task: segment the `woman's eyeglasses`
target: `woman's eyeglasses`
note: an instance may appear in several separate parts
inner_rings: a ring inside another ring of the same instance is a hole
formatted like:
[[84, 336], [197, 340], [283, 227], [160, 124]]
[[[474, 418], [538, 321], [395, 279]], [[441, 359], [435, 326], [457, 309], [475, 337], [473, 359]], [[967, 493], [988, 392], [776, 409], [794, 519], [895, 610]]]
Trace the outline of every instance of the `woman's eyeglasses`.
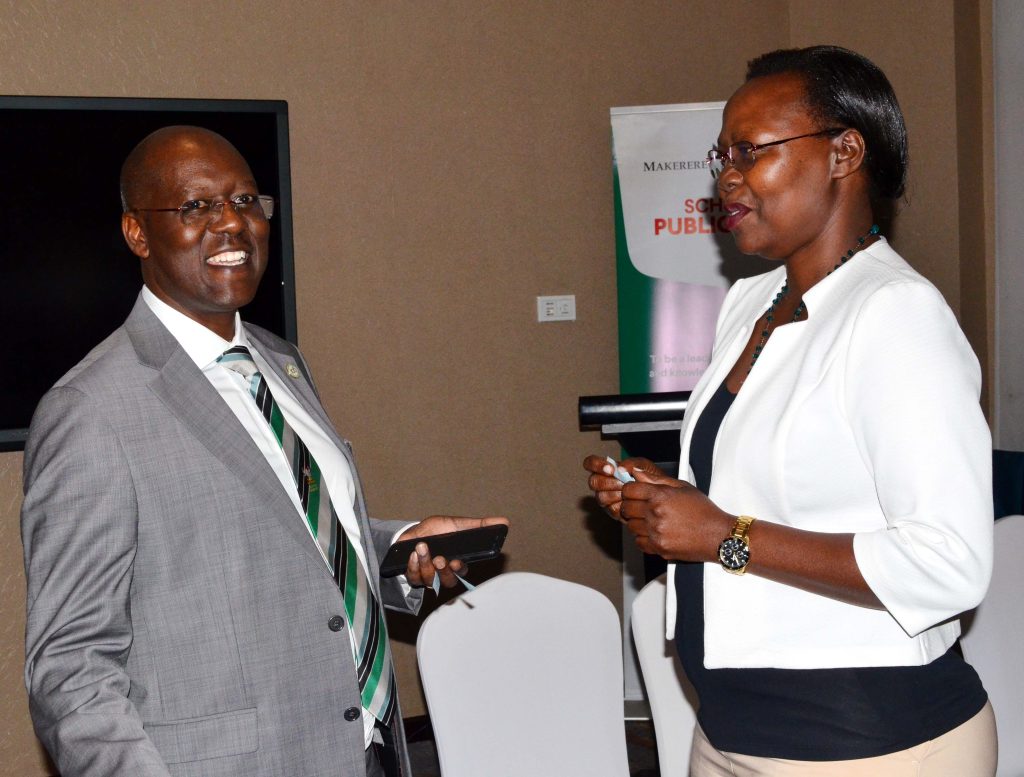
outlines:
[[846, 130], [843, 128], [830, 128], [822, 130], [759, 144], [754, 144], [747, 141], [741, 141], [730, 146], [723, 151], [713, 147], [708, 153], [707, 161], [712, 177], [717, 179], [724, 171], [727, 164], [731, 165], [739, 172], [745, 172], [751, 169], [755, 163], [757, 158], [756, 153], [762, 149], [790, 142], [798, 139], [828, 135], [834, 136]]

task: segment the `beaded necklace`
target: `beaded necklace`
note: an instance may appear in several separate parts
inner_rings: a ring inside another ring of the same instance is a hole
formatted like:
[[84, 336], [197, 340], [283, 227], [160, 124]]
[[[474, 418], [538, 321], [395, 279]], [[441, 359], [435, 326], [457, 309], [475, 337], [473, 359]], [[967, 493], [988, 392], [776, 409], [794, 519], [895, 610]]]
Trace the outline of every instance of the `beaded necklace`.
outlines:
[[[761, 354], [772, 330], [771, 325], [774, 319], [774, 313], [780, 301], [788, 295], [788, 277], [765, 313], [766, 322], [761, 333], [761, 338], [754, 350], [750, 365], [747, 370], [748, 375]], [[879, 227], [875, 223], [868, 232], [858, 238], [856, 244], [847, 251], [833, 268], [826, 273], [826, 277], [839, 268], [857, 253], [863, 246], [867, 239], [880, 233]], [[796, 322], [806, 309], [805, 303], [802, 299], [794, 312], [791, 322]]]

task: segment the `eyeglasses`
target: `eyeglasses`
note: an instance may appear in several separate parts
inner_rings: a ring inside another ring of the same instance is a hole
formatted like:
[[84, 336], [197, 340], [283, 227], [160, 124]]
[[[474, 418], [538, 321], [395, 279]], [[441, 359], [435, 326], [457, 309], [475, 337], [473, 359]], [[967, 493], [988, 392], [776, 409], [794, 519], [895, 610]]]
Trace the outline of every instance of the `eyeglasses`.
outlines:
[[745, 172], [751, 169], [756, 161], [756, 153], [762, 149], [790, 142], [794, 140], [825, 135], [836, 135], [846, 130], [842, 128], [829, 128], [823, 130], [759, 144], [754, 144], [747, 141], [741, 141], [730, 146], [723, 151], [713, 147], [708, 153], [707, 161], [712, 177], [717, 179], [724, 171], [727, 164], [731, 164], [738, 172]]
[[275, 202], [271, 196], [263, 195], [241, 194], [226, 200], [215, 201], [198, 199], [190, 200], [175, 208], [132, 208], [133, 211], [152, 212], [178, 212], [182, 222], [187, 225], [206, 225], [222, 214], [224, 206], [229, 203], [235, 212], [242, 216], [264, 220], [270, 220], [274, 213]]

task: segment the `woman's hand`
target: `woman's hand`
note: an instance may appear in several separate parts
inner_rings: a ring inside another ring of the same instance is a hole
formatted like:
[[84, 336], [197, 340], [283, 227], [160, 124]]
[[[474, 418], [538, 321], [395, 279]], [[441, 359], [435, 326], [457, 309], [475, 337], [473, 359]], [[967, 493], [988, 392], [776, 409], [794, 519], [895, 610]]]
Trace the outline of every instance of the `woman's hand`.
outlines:
[[614, 477], [614, 468], [605, 457], [593, 455], [584, 459], [584, 468], [592, 473], [588, 483], [599, 503], [611, 516], [623, 522], [635, 536], [637, 545], [645, 552], [655, 554], [671, 560], [710, 561], [717, 559], [717, 547], [731, 530], [736, 518], [721, 510], [701, 492], [686, 482], [668, 475], [647, 458], [628, 458], [618, 465], [635, 477], [635, 482], [624, 484]]
[[[614, 477], [614, 468], [604, 456], [590, 455], [583, 462], [584, 469], [593, 473], [588, 480], [588, 484], [600, 505], [614, 518], [621, 520], [620, 511], [623, 484]], [[682, 482], [668, 476], [650, 460], [643, 458], [627, 458], [618, 465], [637, 479], [652, 483], [677, 484]]]
[[731, 531], [735, 518], [719, 508], [699, 490], [687, 483], [671, 478], [666, 478], [669, 482], [645, 482], [648, 473], [642, 471], [637, 481], [623, 486], [620, 495], [619, 516], [634, 535], [638, 546], [644, 552], [658, 555], [670, 560], [695, 561], [713, 561], [717, 559], [717, 549], [722, 540]]

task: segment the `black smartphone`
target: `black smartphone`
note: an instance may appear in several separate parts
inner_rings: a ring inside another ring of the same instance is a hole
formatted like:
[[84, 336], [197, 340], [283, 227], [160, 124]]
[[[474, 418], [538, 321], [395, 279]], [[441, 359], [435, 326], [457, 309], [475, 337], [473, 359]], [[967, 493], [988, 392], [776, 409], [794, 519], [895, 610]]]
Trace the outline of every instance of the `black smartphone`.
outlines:
[[426, 542], [430, 550], [431, 556], [442, 556], [449, 560], [459, 559], [467, 563], [493, 558], [499, 554], [508, 531], [508, 526], [504, 524], [494, 525], [420, 538], [398, 541], [391, 546], [381, 562], [380, 573], [381, 577], [392, 577], [406, 572], [409, 557], [419, 542]]

